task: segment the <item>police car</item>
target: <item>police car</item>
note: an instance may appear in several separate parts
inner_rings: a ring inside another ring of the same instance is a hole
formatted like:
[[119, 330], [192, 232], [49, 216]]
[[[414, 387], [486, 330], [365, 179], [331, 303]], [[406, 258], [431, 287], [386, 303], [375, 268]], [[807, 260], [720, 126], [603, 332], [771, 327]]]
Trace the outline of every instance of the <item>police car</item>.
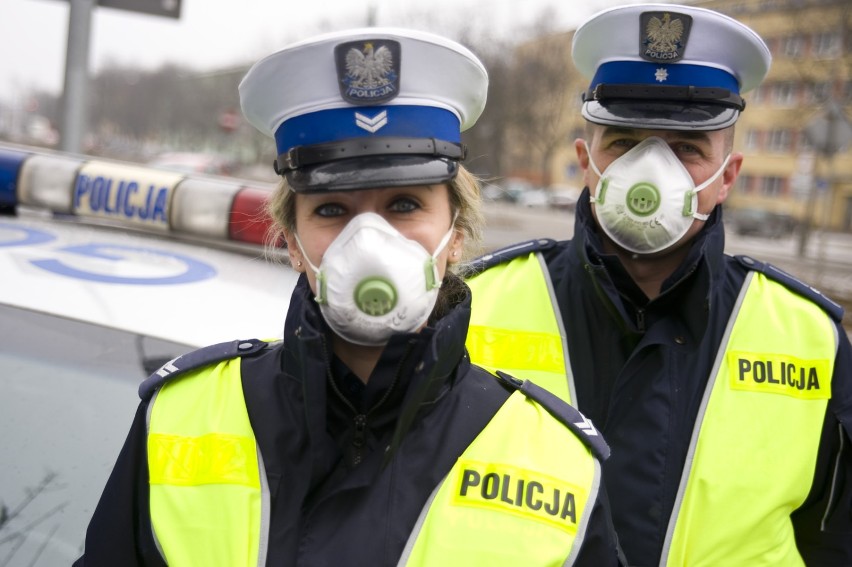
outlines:
[[86, 526], [123, 442], [138, 403], [137, 390], [140, 381], [171, 358], [196, 347], [236, 339], [281, 337], [288, 301], [298, 275], [286, 263], [270, 260], [262, 247], [268, 223], [261, 210], [273, 187], [223, 178], [186, 176], [175, 172], [0, 143], [0, 301], [0, 565], [68, 565], [82, 552]]

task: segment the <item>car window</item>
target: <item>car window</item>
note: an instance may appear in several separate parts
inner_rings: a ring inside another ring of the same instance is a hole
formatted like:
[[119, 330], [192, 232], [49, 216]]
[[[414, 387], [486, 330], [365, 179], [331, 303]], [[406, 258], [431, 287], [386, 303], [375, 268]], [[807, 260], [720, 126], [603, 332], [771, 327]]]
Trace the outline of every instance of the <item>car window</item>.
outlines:
[[131, 424], [138, 402], [137, 389], [140, 381], [167, 361], [193, 348], [184, 345], [8, 306], [0, 305], [0, 474], [0, 565], [45, 566], [68, 565], [82, 553], [86, 527]]

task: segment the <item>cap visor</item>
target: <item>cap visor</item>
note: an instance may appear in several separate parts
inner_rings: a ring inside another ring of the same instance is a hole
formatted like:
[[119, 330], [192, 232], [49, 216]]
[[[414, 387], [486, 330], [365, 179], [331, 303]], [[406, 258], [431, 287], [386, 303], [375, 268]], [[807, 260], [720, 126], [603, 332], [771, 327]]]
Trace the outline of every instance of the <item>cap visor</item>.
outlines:
[[733, 125], [738, 118], [739, 110], [721, 105], [692, 103], [688, 104], [671, 101], [638, 102], [634, 101], [624, 102], [611, 101], [604, 104], [596, 101], [587, 101], [583, 106], [582, 115], [591, 122], [599, 124], [632, 128], [675, 130], [718, 130]]
[[401, 156], [387, 155], [334, 161], [287, 171], [285, 176], [290, 186], [297, 192], [337, 191], [402, 186], [439, 184], [452, 180], [458, 173], [458, 162], [452, 159], [427, 156]]

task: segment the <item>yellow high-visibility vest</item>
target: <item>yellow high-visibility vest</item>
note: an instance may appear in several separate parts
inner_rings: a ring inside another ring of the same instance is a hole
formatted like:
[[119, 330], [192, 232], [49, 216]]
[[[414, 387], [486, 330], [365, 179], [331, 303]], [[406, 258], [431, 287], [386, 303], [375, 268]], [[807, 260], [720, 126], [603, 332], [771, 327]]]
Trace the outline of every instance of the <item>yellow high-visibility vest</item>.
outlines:
[[[600, 463], [586, 444], [562, 421], [520, 390], [515, 391], [459, 459], [425, 505], [399, 564], [410, 566], [435, 566], [485, 564], [496, 566], [571, 564], [581, 545], [600, 484]], [[149, 405], [148, 430], [148, 453], [150, 484], [150, 512], [156, 541], [167, 564], [233, 567], [265, 565], [269, 522], [269, 497], [262, 460], [251, 426], [242, 391], [239, 357], [188, 373], [164, 384]], [[577, 413], [581, 429], [590, 425]]]
[[[801, 565], [789, 515], [803, 503], [810, 489], [824, 416], [831, 393], [831, 380], [838, 339], [835, 324], [820, 306], [761, 273], [749, 271], [706, 388], [665, 543], [661, 565], [751, 566], [756, 565]], [[474, 291], [472, 322], [477, 332], [467, 345], [473, 362], [490, 368], [505, 369], [519, 378], [529, 378], [535, 369], [534, 353], [542, 353], [542, 371], [551, 376], [541, 384], [555, 384], [554, 393], [564, 396], [566, 389], [574, 391], [567, 346], [560, 352], [555, 345], [566, 345], [564, 327], [542, 255], [532, 253], [488, 269], [468, 282]], [[525, 345], [526, 357], [518, 357], [506, 347], [510, 343]], [[564, 360], [565, 372], [561, 373], [557, 360]]]
[[147, 445], [150, 492], [150, 513], [156, 542], [166, 562], [173, 567], [196, 565], [231, 567], [265, 566], [269, 519], [269, 493], [264, 469], [246, 408], [242, 389], [239, 357], [188, 373], [164, 384], [149, 404]]
[[819, 306], [758, 273], [750, 271], [731, 316], [697, 419], [678, 495], [670, 521], [661, 565], [776, 567], [804, 565], [796, 546], [790, 515], [805, 501], [811, 487], [826, 408], [831, 395], [831, 381], [838, 342], [836, 326]]
[[532, 252], [491, 268], [466, 281], [472, 292], [471, 318], [466, 344], [472, 361], [492, 373], [499, 370], [516, 377], [529, 380], [547, 389], [569, 403], [576, 399], [564, 328], [548, 271], [542, 255]]

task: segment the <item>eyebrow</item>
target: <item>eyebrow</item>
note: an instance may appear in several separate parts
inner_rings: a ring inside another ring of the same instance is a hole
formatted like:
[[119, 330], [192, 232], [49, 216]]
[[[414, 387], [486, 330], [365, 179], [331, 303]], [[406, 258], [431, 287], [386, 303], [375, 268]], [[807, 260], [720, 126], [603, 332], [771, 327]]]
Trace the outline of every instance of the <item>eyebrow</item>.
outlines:
[[[600, 137], [606, 137], [622, 135], [629, 136], [635, 136], [644, 129], [619, 127], [620, 126], [605, 126]], [[680, 131], [672, 130], [674, 137], [678, 139], [683, 139], [703, 141], [709, 141], [710, 137], [707, 131], [686, 130]]]

